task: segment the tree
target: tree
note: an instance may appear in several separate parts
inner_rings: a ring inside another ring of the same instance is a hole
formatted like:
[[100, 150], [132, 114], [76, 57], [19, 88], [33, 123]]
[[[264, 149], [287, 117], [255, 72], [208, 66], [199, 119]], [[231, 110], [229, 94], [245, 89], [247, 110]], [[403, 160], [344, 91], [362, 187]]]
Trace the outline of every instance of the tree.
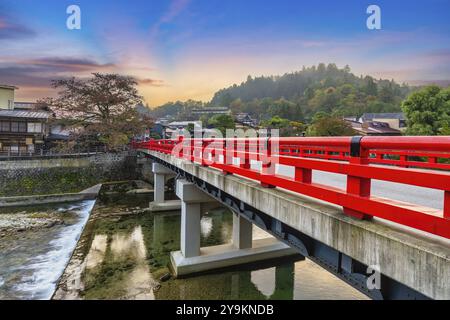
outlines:
[[307, 130], [307, 135], [310, 136], [352, 136], [356, 134], [350, 124], [343, 120], [339, 118], [333, 117], [323, 113], [320, 113], [315, 115], [312, 125], [309, 126]]
[[224, 137], [226, 133], [226, 129], [235, 129], [235, 123], [233, 117], [229, 115], [223, 114], [218, 114], [220, 115], [216, 115], [209, 119], [208, 124], [209, 126], [217, 129], [221, 132]]
[[304, 131], [305, 131], [306, 127], [303, 123], [282, 118], [278, 116], [275, 116], [270, 119], [262, 122], [262, 126], [268, 129], [279, 129], [279, 135], [282, 137], [295, 136], [299, 136], [303, 135]]
[[414, 135], [444, 135], [449, 133], [450, 121], [450, 87], [443, 89], [435, 85], [425, 87], [418, 91], [412, 94], [403, 102], [402, 107], [404, 113], [407, 119], [407, 134]]
[[376, 96], [378, 92], [378, 88], [377, 85], [372, 77], [368, 76], [365, 79], [366, 83], [365, 88], [364, 88], [367, 95]]
[[278, 116], [275, 116], [270, 119], [262, 122], [262, 126], [267, 128], [270, 129], [280, 129], [289, 126], [289, 120], [287, 119], [282, 118]]
[[66, 126], [73, 128], [73, 132], [78, 132], [74, 137], [79, 141], [88, 141], [96, 143], [102, 143], [112, 149], [125, 145], [133, 135], [142, 133], [144, 129], [150, 125], [149, 121], [145, 121], [136, 111], [135, 106], [142, 103], [142, 99], [136, 88], [137, 83], [133, 78], [116, 74], [106, 74], [94, 73], [92, 78], [80, 80], [75, 78], [52, 81], [52, 86], [60, 90], [57, 98], [46, 98], [47, 103], [58, 119], [64, 119]]

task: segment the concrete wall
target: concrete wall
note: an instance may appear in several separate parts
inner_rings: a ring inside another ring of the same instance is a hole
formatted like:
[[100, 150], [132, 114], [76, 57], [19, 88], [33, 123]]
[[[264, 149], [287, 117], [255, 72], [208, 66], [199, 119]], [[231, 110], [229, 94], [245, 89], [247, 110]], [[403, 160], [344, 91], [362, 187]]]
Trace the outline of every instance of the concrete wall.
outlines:
[[397, 227], [379, 220], [369, 221], [360, 221], [344, 215], [341, 208], [332, 205], [328, 205], [297, 194], [279, 189], [264, 189], [257, 182], [231, 175], [227, 177], [217, 170], [192, 164], [193, 163], [155, 152], [149, 153], [201, 179], [248, 204], [311, 237], [367, 265], [379, 265], [382, 273], [434, 299], [450, 299], [450, 241], [442, 239], [439, 240]]
[[[2, 88], [0, 86], [0, 109], [12, 109], [12, 108], [14, 105], [14, 89], [10, 89]], [[8, 107], [8, 101], [11, 101], [12, 105], [12, 107]]]
[[125, 153], [119, 153], [117, 154], [101, 154], [83, 157], [26, 160], [0, 161], [0, 196], [17, 196], [43, 194], [70, 193], [81, 191], [96, 184], [110, 181], [129, 180], [137, 178], [136, 163], [136, 156], [129, 156]]

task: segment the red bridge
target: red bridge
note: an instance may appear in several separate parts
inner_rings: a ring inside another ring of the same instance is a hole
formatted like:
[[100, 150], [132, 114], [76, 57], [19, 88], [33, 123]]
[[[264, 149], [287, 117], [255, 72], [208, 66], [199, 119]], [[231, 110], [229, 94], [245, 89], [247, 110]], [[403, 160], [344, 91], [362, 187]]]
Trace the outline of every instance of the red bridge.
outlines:
[[[167, 154], [219, 169], [228, 174], [234, 174], [257, 181], [267, 187], [278, 187], [344, 207], [344, 213], [360, 219], [369, 219], [374, 216], [450, 239], [450, 161], [450, 137], [331, 137], [329, 138], [270, 138], [202, 139], [154, 140], [133, 143], [134, 148], [151, 150]], [[392, 199], [371, 196], [371, 183], [372, 179], [440, 190], [443, 195], [442, 210], [399, 201]], [[346, 176], [346, 190], [327, 185], [312, 182], [312, 170], [315, 170]], [[276, 172], [274, 163], [295, 168], [295, 177], [290, 177]], [[262, 170], [257, 170], [251, 166], [252, 160], [262, 162]], [[239, 158], [239, 163], [233, 162], [233, 158]]]

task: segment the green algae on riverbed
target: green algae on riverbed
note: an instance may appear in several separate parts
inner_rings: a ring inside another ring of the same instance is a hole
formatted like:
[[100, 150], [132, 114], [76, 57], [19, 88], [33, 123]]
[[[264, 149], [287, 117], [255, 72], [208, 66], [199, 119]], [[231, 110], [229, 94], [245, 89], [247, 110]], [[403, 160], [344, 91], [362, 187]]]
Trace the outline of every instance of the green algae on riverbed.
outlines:
[[[144, 214], [109, 217], [94, 220], [93, 235], [90, 249], [86, 257], [86, 267], [83, 273], [82, 280], [84, 287], [80, 295], [87, 299], [97, 299], [154, 298], [154, 292], [162, 286], [159, 279], [169, 272], [170, 251], [179, 250], [180, 236], [180, 219], [178, 213], [156, 214], [146, 213]], [[226, 243], [231, 236], [231, 214], [221, 209], [210, 212], [202, 218], [202, 246]], [[129, 283], [134, 283], [132, 288]]]
[[[81, 298], [88, 299], [213, 299], [217, 300], [238, 299], [365, 299], [366, 297], [309, 260], [298, 261], [298, 257], [243, 266], [208, 273], [182, 279], [167, 278], [168, 269], [171, 251], [179, 250], [180, 236], [180, 212], [154, 214], [140, 210], [147, 206], [149, 199], [141, 195], [122, 195], [118, 197], [101, 197], [97, 204], [81, 238], [80, 244], [74, 254], [75, 260], [79, 260], [79, 268], [68, 268], [64, 288], [69, 283], [79, 283], [75, 294], [56, 294], [55, 299]], [[201, 246], [217, 245], [230, 242], [232, 230], [232, 213], [223, 207], [203, 213], [201, 221]], [[80, 278], [70, 279], [71, 270], [80, 270]], [[256, 238], [265, 235], [258, 229], [254, 229]]]

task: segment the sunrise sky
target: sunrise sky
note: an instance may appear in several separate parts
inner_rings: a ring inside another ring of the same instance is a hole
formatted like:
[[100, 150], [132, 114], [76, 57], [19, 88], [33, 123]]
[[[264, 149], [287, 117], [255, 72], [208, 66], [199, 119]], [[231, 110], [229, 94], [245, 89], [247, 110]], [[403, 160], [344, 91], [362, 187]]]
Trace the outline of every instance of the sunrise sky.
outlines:
[[[75, 76], [84, 77], [93, 72], [118, 72], [136, 77], [139, 81], [139, 89], [148, 104], [153, 107], [169, 101], [192, 99], [208, 101], [217, 90], [245, 80], [247, 76], [274, 75], [299, 70], [304, 66], [333, 62], [342, 67], [349, 64], [354, 73], [411, 82], [443, 80], [450, 80], [450, 0], [409, 1], [401, 0], [374, 1], [228, 0], [111, 0], [107, 1], [23, 0], [0, 0], [0, 84], [18, 85], [17, 100], [30, 101], [51, 95], [50, 80], [61, 77]], [[366, 9], [371, 4], [380, 5], [382, 12], [382, 30], [368, 30], [366, 26]], [[81, 7], [81, 30], [67, 30], [66, 25], [66, 9], [71, 3]]]

